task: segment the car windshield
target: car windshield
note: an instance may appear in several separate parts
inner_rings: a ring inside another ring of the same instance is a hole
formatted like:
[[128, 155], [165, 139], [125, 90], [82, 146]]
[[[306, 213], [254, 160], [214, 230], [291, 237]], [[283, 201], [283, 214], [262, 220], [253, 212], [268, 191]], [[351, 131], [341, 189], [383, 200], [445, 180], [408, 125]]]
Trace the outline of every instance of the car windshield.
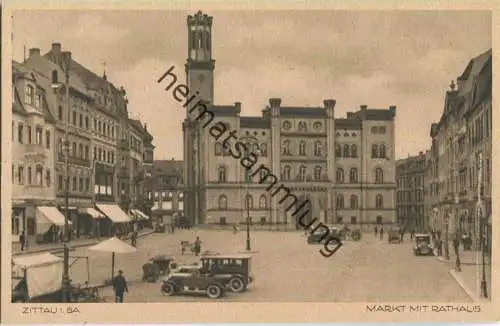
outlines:
[[429, 244], [430, 242], [430, 238], [428, 237], [417, 237], [416, 242], [417, 240], [417, 244]]

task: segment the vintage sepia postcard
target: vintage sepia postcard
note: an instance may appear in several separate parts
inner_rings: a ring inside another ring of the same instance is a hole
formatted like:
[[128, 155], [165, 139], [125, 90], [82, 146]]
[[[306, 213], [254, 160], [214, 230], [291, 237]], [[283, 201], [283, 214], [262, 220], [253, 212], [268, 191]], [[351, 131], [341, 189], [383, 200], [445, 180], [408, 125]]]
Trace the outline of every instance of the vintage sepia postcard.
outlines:
[[311, 2], [307, 4], [255, 3], [120, 2], [67, 3], [6, 1], [2, 7], [2, 323], [140, 323], [433, 321], [438, 322], [491, 322], [500, 319], [496, 281], [498, 256], [498, 214], [494, 204], [497, 160], [495, 145], [494, 62], [499, 18], [496, 6], [486, 3], [392, 2]]

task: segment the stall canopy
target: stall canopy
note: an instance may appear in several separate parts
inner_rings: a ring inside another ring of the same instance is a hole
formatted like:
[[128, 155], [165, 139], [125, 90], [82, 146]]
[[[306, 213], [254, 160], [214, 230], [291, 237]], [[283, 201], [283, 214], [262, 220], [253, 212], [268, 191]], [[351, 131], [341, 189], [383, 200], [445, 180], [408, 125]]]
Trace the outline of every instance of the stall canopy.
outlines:
[[50, 253], [42, 253], [44, 254], [26, 255], [16, 256], [12, 258], [13, 264], [19, 267], [24, 268], [35, 267], [44, 265], [48, 265], [59, 262], [62, 262], [62, 258], [61, 258]]
[[108, 239], [88, 248], [89, 250], [96, 251], [107, 252], [112, 253], [111, 274], [111, 279], [114, 279], [115, 261], [115, 254], [117, 253], [122, 254], [136, 252], [137, 250], [136, 248], [122, 241], [115, 237]]
[[[38, 206], [36, 209], [37, 217], [36, 222], [37, 220], [37, 233], [42, 234], [46, 233], [52, 225], [61, 226], [65, 226], [65, 217], [56, 207], [42, 206]], [[68, 220], [68, 224], [72, 224], [70, 220]]]
[[123, 223], [130, 222], [131, 220], [129, 216], [119, 207], [117, 205], [107, 204], [96, 204], [97, 208], [105, 214], [112, 222], [117, 223]]
[[149, 219], [149, 217], [141, 211], [137, 209], [132, 209], [131, 211], [134, 216], [138, 219], [150, 220]]
[[87, 214], [91, 216], [91, 217], [95, 219], [104, 218], [105, 216], [101, 213], [96, 210], [97, 209], [91, 208], [80, 208], [79, 211], [79, 213]]

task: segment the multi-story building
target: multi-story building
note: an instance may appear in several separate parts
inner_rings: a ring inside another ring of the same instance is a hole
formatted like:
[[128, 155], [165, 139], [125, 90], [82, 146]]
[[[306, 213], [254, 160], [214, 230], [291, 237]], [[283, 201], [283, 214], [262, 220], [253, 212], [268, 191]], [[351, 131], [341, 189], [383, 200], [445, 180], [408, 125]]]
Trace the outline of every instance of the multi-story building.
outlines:
[[153, 223], [162, 223], [169, 224], [173, 222], [173, 218], [182, 218], [184, 215], [184, 199], [183, 172], [184, 161], [173, 160], [155, 160], [152, 165], [150, 175], [145, 183], [145, 197], [150, 210], [145, 212], [153, 217]]
[[398, 224], [405, 227], [408, 230], [425, 230], [428, 226], [427, 215], [425, 209], [425, 179], [427, 156], [422, 151], [418, 155], [396, 160], [396, 178], [397, 184], [396, 207]]
[[440, 121], [431, 127], [431, 135], [436, 149], [433, 153], [432, 159], [437, 162], [437, 171], [439, 183], [438, 197], [439, 201], [436, 207], [436, 218], [438, 227], [442, 229], [448, 228], [449, 232], [457, 233], [468, 232], [478, 239], [480, 222], [477, 212], [478, 202], [482, 207], [482, 217], [488, 219], [491, 227], [491, 188], [492, 118], [491, 105], [492, 91], [491, 87], [492, 65], [492, 53], [491, 49], [471, 60], [461, 76], [457, 80], [457, 85], [453, 80], [446, 94], [444, 109]]
[[[220, 122], [224, 124], [227, 130], [234, 130], [236, 138], [247, 145], [258, 157], [258, 164], [265, 164], [298, 198], [307, 199], [311, 202], [309, 212], [328, 224], [340, 222], [358, 224], [395, 223], [395, 149], [394, 134], [396, 107], [391, 105], [388, 109], [372, 109], [364, 105], [354, 112], [349, 112], [346, 118], [338, 119], [334, 117], [336, 100], [326, 99], [321, 107], [306, 107], [282, 106], [279, 98], [272, 98], [260, 117], [248, 117], [240, 116], [242, 104], [237, 102], [233, 105], [214, 105], [213, 74], [215, 62], [212, 57], [212, 18], [199, 12], [187, 18], [188, 32], [188, 57], [186, 65], [187, 89], [207, 105], [214, 118], [210, 125]], [[278, 204], [278, 198], [265, 190], [267, 184], [259, 184], [256, 179], [250, 180], [239, 160], [232, 157], [223, 145], [223, 139], [216, 139], [205, 121], [199, 119], [200, 110], [188, 105], [186, 109], [186, 118], [183, 124], [184, 140], [184, 178], [186, 189], [186, 215], [194, 223], [237, 223], [245, 221], [248, 207], [251, 220], [266, 223], [283, 223], [295, 225], [291, 215], [292, 210], [286, 212], [287, 206]]]
[[[50, 90], [47, 94], [48, 109], [55, 118], [55, 141], [57, 152], [55, 157], [56, 203], [60, 208], [65, 207], [66, 148], [68, 148], [69, 204], [68, 205], [73, 232], [76, 236], [93, 233], [110, 234], [114, 228], [121, 228], [130, 221], [130, 217], [116, 204], [120, 202], [119, 189], [119, 179], [123, 155], [129, 163], [131, 157], [129, 131], [133, 123], [129, 119], [125, 89], [117, 87], [107, 80], [106, 72], [102, 77], [92, 72], [73, 59], [70, 52], [62, 50], [61, 43], [53, 43], [50, 51], [41, 56], [39, 48], [30, 49], [30, 56], [21, 64], [27, 69], [34, 71], [43, 87]], [[143, 155], [141, 147], [136, 147], [133, 156], [141, 162]], [[63, 144], [67, 134], [68, 142], [67, 147]], [[127, 170], [127, 178], [135, 178]], [[125, 155], [121, 154], [125, 143]], [[70, 83], [67, 91], [65, 82]]]
[[[439, 206], [439, 192], [440, 186], [438, 170], [437, 149], [436, 143], [433, 139], [430, 150], [426, 151], [426, 161], [424, 177], [424, 212], [426, 220], [428, 221], [427, 225], [431, 230], [435, 230], [439, 229], [438, 213], [434, 209]], [[431, 129], [430, 136], [434, 135], [437, 125], [438, 124], [432, 124]]]
[[12, 73], [12, 242], [18, 242], [20, 233], [24, 232], [28, 239], [34, 239], [37, 234], [46, 234], [50, 237], [56, 234], [47, 232], [55, 225], [64, 225], [64, 217], [54, 206], [56, 197], [55, 170], [55, 120], [48, 108], [47, 95], [52, 89], [43, 87], [39, 75], [32, 71], [27, 69], [17, 62], [12, 62]]

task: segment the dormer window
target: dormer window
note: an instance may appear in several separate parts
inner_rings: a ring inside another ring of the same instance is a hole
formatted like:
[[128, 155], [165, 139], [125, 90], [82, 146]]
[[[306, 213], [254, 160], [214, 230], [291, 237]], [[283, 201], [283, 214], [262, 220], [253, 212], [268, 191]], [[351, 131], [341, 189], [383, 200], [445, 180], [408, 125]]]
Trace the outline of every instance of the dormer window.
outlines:
[[35, 98], [35, 108], [37, 109], [41, 109], [41, 95], [36, 95]]
[[29, 85], [26, 86], [25, 102], [26, 104], [33, 105], [33, 102], [34, 90], [33, 86]]

